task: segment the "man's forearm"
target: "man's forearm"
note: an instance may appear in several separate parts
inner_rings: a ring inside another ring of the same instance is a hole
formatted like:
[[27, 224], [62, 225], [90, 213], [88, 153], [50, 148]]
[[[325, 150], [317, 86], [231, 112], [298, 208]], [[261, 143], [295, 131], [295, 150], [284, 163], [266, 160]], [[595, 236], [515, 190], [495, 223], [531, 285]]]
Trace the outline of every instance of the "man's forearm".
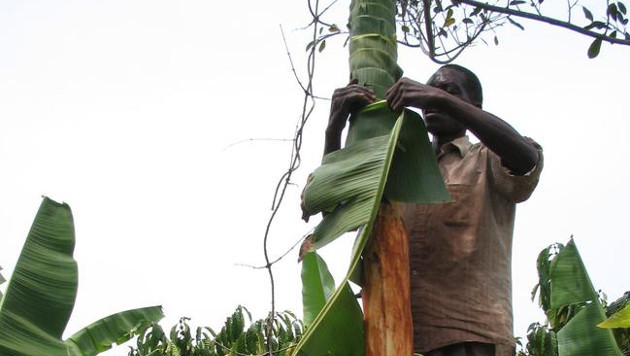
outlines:
[[506, 167], [516, 174], [521, 175], [525, 174], [534, 168], [538, 160], [538, 154], [536, 148], [534, 147], [509, 124], [496, 116], [481, 109], [473, 105], [459, 100], [450, 107], [453, 117], [458, 119], [462, 124], [479, 138], [482, 143], [499, 156]]
[[330, 153], [340, 149], [341, 147], [341, 130], [328, 128], [325, 133], [324, 153], [323, 156], [325, 156]]

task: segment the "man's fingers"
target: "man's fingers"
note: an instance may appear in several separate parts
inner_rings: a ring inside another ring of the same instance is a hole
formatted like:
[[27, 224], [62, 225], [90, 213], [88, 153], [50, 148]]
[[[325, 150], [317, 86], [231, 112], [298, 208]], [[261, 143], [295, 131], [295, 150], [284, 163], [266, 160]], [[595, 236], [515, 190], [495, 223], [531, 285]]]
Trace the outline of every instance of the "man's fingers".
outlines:
[[402, 98], [404, 94], [404, 89], [399, 86], [396, 86], [392, 88], [393, 90], [389, 92], [387, 99], [387, 101], [389, 105], [392, 110], [397, 111], [401, 109], [402, 102]]

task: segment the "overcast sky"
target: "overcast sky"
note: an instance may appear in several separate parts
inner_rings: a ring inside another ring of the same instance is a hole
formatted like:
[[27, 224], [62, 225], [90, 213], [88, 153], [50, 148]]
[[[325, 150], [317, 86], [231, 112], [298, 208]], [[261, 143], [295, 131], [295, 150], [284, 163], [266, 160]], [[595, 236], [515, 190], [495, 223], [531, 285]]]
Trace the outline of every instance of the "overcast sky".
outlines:
[[[279, 141], [250, 141], [236, 145], [231, 144], [252, 138], [291, 138], [301, 111], [302, 95], [289, 65], [278, 25], [283, 25], [298, 74], [304, 76], [304, 51], [310, 33], [298, 30], [309, 22], [304, 0], [218, 2], [212, 1], [109, 0], [7, 1], [0, 2], [0, 262], [5, 277], [10, 276], [43, 194], [70, 204], [74, 213], [77, 238], [75, 257], [79, 263], [80, 283], [75, 309], [67, 329], [68, 335], [97, 319], [125, 309], [162, 304], [167, 316], [163, 325], [169, 327], [181, 316], [193, 317], [192, 324], [219, 328], [239, 303], [248, 307], [258, 319], [270, 309], [269, 284], [266, 273], [239, 264], [263, 265], [262, 240], [275, 184], [289, 162], [290, 143]], [[526, 32], [510, 26], [499, 30], [500, 46], [480, 44], [466, 52], [456, 62], [476, 71], [484, 86], [484, 108], [511, 123], [520, 132], [537, 140], [545, 150], [545, 166], [537, 191], [517, 209], [513, 259], [515, 334], [523, 337], [530, 322], [543, 319], [536, 305], [530, 301], [530, 292], [536, 281], [535, 259], [539, 251], [554, 242], [566, 242], [573, 233], [595, 286], [614, 300], [630, 288], [630, 275], [626, 272], [629, 243], [630, 155], [626, 141], [629, 133], [628, 94], [630, 48], [603, 44], [599, 58], [590, 61], [585, 54], [591, 40], [565, 30], [524, 22]], [[319, 166], [329, 102], [321, 101], [306, 129], [302, 155], [303, 161], [270, 236], [271, 256], [280, 256], [314, 225], [301, 222], [298, 198], [307, 174]], [[335, 87], [347, 84], [347, 49], [339, 37], [317, 59], [315, 94], [328, 98]], [[300, 268], [295, 250], [275, 266], [278, 308], [301, 312]], [[439, 67], [416, 50], [400, 48], [400, 63], [408, 76], [423, 82]], [[348, 236], [322, 250], [339, 280], [346, 269], [352, 237]], [[348, 4], [344, 0], [336, 5], [329, 19], [344, 27]], [[124, 346], [105, 355], [127, 355]]]

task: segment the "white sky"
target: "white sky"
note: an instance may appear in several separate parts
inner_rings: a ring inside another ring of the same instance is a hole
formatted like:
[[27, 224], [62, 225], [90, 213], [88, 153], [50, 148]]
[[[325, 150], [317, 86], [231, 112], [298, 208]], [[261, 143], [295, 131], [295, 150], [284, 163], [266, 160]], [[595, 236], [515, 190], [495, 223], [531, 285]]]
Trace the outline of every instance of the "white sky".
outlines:
[[[168, 328], [181, 316], [193, 317], [192, 324], [218, 328], [239, 303], [248, 307], [258, 319], [269, 309], [269, 285], [265, 271], [241, 267], [239, 263], [263, 265], [262, 240], [275, 183], [289, 162], [290, 142], [249, 142], [224, 149], [234, 142], [251, 138], [291, 138], [303, 101], [288, 62], [278, 26], [282, 23], [299, 73], [304, 74], [304, 50], [310, 33], [295, 30], [309, 22], [305, 1], [281, 0], [272, 3], [248, 0], [238, 2], [133, 0], [51, 1], [2, 0], [0, 6], [0, 201], [0, 262], [5, 277], [10, 276], [43, 194], [72, 206], [77, 234], [76, 255], [81, 279], [75, 309], [67, 329], [68, 335], [98, 318], [130, 308], [162, 304], [167, 315], [163, 325]], [[628, 215], [630, 156], [625, 142], [629, 131], [628, 92], [630, 48], [604, 45], [599, 58], [591, 61], [585, 56], [590, 40], [570, 32], [523, 21], [525, 33], [513, 27], [500, 29], [498, 47], [481, 44], [467, 51], [457, 62], [477, 72], [484, 86], [485, 109], [507, 120], [523, 134], [535, 138], [545, 149], [545, 166], [539, 187], [530, 200], [518, 207], [513, 257], [515, 334], [523, 337], [529, 324], [542, 316], [528, 294], [536, 281], [535, 259], [540, 250], [555, 241], [566, 242], [573, 233], [596, 288], [602, 288], [612, 301], [630, 288], [630, 275], [624, 272], [630, 234]], [[321, 102], [306, 129], [303, 147], [303, 162], [270, 237], [271, 256], [279, 256], [314, 225], [301, 222], [297, 199], [306, 175], [318, 166], [329, 103]], [[316, 94], [326, 96], [348, 81], [347, 51], [341, 38], [330, 42], [317, 62]], [[295, 252], [275, 266], [278, 308], [301, 312], [300, 269]], [[416, 50], [400, 48], [400, 63], [408, 76], [424, 82], [437, 67]], [[339, 280], [346, 267], [350, 238], [323, 249]], [[344, 26], [348, 4], [340, 2], [329, 20]], [[104, 355], [127, 355], [123, 346]]]

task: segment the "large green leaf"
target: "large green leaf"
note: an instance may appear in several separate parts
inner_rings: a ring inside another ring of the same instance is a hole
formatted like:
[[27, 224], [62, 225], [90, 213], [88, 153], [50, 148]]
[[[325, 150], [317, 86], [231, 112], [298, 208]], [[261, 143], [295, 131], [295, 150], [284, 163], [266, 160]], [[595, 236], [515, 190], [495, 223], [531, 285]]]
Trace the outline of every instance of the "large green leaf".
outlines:
[[[309, 215], [324, 211], [331, 211], [315, 229], [313, 236], [316, 248], [321, 248], [346, 232], [366, 224], [374, 213], [373, 209], [380, 201], [382, 193], [377, 194], [382, 187], [380, 183], [386, 183], [384, 190], [386, 198], [397, 201], [415, 203], [429, 203], [447, 201], [449, 197], [443, 182], [428, 140], [428, 136], [423, 122], [417, 114], [406, 109], [398, 121], [393, 118], [394, 113], [390, 110], [385, 102], [381, 101], [364, 108], [352, 123], [352, 134], [348, 136], [345, 148], [331, 153], [324, 158], [321, 166], [314, 171], [304, 193], [304, 206]], [[392, 141], [393, 128], [396, 122], [400, 125], [395, 134], [395, 140]]]
[[328, 269], [324, 260], [315, 252], [311, 252], [304, 256], [302, 263], [302, 270], [301, 277], [303, 284], [303, 292], [302, 290], [303, 303], [304, 325], [308, 328], [311, 324], [335, 291], [335, 285], [334, 280]]
[[[308, 337], [310, 342], [300, 343], [294, 352], [299, 350], [300, 354], [313, 356], [326, 355], [364, 355], [364, 329], [362, 311], [346, 279], [339, 289], [335, 290], [334, 281], [323, 260], [315, 251], [304, 256], [302, 271], [304, 315], [305, 323], [307, 329], [304, 337]], [[331, 299], [335, 300], [328, 303]]]
[[558, 332], [558, 350], [560, 356], [623, 356], [617, 345], [611, 330], [599, 328], [595, 326], [605, 320], [605, 314], [603, 309], [598, 302], [593, 302], [583, 309]]
[[74, 248], [74, 230], [72, 214], [69, 206], [44, 198], [27, 238], [0, 306], [0, 354], [13, 355], [67, 355], [66, 347], [61, 338], [73, 308], [77, 286], [77, 265], [72, 256]]
[[599, 327], [604, 328], [630, 328], [630, 305], [627, 305], [625, 308], [612, 315], [606, 320], [598, 325]]
[[114, 314], [99, 320], [79, 331], [66, 340], [66, 344], [68, 345], [80, 355], [87, 356], [93, 355], [107, 350], [111, 348], [113, 344], [120, 344], [129, 340], [140, 325], [144, 322], [156, 322], [160, 320], [164, 317], [161, 306], [152, 306], [143, 308], [128, 310]]
[[551, 308], [562, 308], [581, 303], [588, 303], [557, 333], [558, 341], [559, 356], [622, 356], [611, 330], [598, 328], [597, 325], [605, 320], [605, 312], [599, 300], [574, 241], [570, 240], [568, 244], [561, 250], [552, 262], [550, 269], [551, 291]]

